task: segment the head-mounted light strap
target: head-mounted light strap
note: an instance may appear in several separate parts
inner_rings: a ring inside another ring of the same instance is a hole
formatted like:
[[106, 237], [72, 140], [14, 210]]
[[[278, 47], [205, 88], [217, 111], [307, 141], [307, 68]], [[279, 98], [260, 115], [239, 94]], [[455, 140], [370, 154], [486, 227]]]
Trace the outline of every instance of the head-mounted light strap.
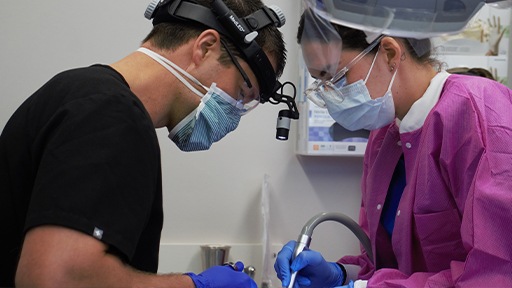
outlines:
[[[246, 35], [272, 24], [278, 26], [279, 20], [275, 17], [271, 17], [269, 12], [262, 8], [243, 18], [243, 21], [236, 21], [238, 18], [230, 24], [226, 21], [220, 21], [219, 16], [226, 16], [224, 15], [217, 15], [210, 9], [201, 5], [182, 0], [177, 0], [173, 1], [164, 1], [158, 6], [153, 14], [153, 26], [163, 22], [186, 21], [193, 21], [215, 30], [227, 37], [233, 42], [253, 71], [258, 80], [261, 96], [261, 102], [266, 102], [272, 94], [276, 85], [277, 78], [274, 70], [267, 56], [260, 46], [254, 41], [246, 41]], [[239, 24], [243, 22], [242, 29], [247, 31], [239, 33], [233, 33], [234, 29], [240, 29], [236, 25], [235, 21]], [[220, 5], [225, 5], [222, 1], [218, 0]], [[227, 25], [233, 25], [230, 29]], [[265, 21], [261, 19], [268, 19]]]

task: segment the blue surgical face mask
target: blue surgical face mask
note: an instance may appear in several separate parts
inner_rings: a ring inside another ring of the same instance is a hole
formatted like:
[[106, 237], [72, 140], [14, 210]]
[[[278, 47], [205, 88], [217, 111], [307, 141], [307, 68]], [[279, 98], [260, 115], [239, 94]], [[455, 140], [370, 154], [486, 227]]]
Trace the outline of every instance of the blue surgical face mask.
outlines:
[[240, 120], [240, 109], [234, 106], [235, 100], [213, 84], [201, 100], [201, 104], [170, 131], [169, 138], [183, 151], [199, 151], [209, 149], [213, 143], [218, 141], [230, 132], [237, 128]]
[[[213, 82], [209, 89], [204, 86], [194, 77], [169, 60], [158, 54], [146, 48], [139, 48], [138, 51], [146, 54], [162, 65], [174, 75], [194, 93], [201, 97], [201, 101], [198, 107], [182, 120], [170, 131], [169, 138], [183, 151], [199, 151], [209, 149], [213, 143], [218, 141], [230, 132], [237, 128], [243, 111], [243, 104], [237, 101], [228, 94], [216, 86]], [[204, 95], [188, 82], [180, 73], [196, 84], [205, 88], [208, 92]]]
[[366, 78], [347, 85], [343, 83], [336, 85], [337, 93], [331, 93], [323, 95], [323, 99], [330, 115], [335, 121], [345, 128], [352, 131], [363, 129], [372, 130], [380, 128], [391, 123], [395, 117], [395, 109], [391, 89], [396, 73], [396, 69], [386, 92], [383, 96], [375, 99], [371, 98], [367, 87], [366, 82], [371, 72], [377, 56], [378, 51], [374, 58]]

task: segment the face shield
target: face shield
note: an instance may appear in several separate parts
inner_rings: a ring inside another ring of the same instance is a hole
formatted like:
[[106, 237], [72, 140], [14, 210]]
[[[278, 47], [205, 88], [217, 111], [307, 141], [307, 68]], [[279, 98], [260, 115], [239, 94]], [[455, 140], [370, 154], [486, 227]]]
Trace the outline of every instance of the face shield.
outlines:
[[342, 40], [338, 33], [328, 19], [319, 16], [310, 9], [305, 9], [303, 16], [303, 29], [300, 41], [302, 54], [306, 65], [312, 76], [318, 79], [330, 79], [336, 74], [342, 49]]
[[421, 39], [457, 33], [463, 30], [468, 22], [486, 2], [498, 2], [490, 0], [438, 0], [434, 1], [388, 0], [359, 1], [349, 0], [304, 0], [306, 7], [311, 9], [323, 17], [329, 19], [334, 23], [356, 29], [374, 33], [406, 38], [414, 38]]
[[342, 40], [340, 35], [331, 22], [328, 14], [318, 14], [316, 10], [306, 8], [303, 13], [303, 22], [300, 42], [303, 59], [311, 76], [316, 79], [306, 90], [304, 95], [319, 107], [325, 107], [325, 104], [321, 96], [343, 80], [346, 72], [352, 65], [356, 63], [377, 45], [382, 36], [378, 34], [366, 33], [366, 39], [370, 44], [368, 48], [363, 51], [350, 63], [345, 67], [338, 71], [339, 63], [342, 51]]
[[317, 91], [317, 88], [325, 81], [330, 79], [336, 74], [342, 50], [342, 40], [339, 34], [333, 26], [327, 19], [320, 16], [310, 9], [305, 9], [303, 16], [303, 30], [300, 42], [303, 59], [311, 76], [317, 79], [306, 91], [306, 96], [314, 103], [322, 108], [325, 104], [318, 94], [310, 91]]
[[305, 93], [306, 97], [318, 106], [322, 108], [326, 108], [326, 104], [324, 100], [324, 97], [344, 99], [344, 95], [341, 93], [340, 88], [344, 86], [346, 82], [345, 73], [350, 69], [378, 45], [383, 37], [383, 35], [381, 35], [371, 42], [369, 46], [362, 51], [344, 67], [337, 72], [332, 78], [326, 80], [318, 79], [311, 84], [306, 90]]

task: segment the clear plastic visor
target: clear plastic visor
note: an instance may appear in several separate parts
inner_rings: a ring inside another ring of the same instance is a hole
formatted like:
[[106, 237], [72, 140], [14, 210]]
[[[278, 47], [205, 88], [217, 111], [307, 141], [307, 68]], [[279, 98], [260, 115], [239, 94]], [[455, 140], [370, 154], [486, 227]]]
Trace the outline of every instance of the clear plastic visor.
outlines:
[[328, 19], [319, 16], [312, 9], [306, 9], [303, 13], [303, 28], [300, 42], [302, 55], [305, 63], [312, 76], [319, 79], [329, 79], [333, 77], [337, 71], [342, 49], [342, 40], [339, 34]]
[[414, 0], [374, 1], [333, 0], [304, 0], [304, 7], [312, 9], [319, 15], [334, 23], [356, 29], [374, 33], [400, 37], [421, 39], [450, 34], [459, 33], [484, 4], [484, 0], [425, 1]]
[[327, 93], [331, 97], [335, 96], [340, 99], [344, 98], [340, 90], [340, 87], [344, 86], [346, 82], [345, 75], [349, 69], [350, 69], [379, 44], [381, 39], [385, 36], [381, 35], [376, 39], [366, 48], [361, 52], [344, 67], [337, 72], [331, 79], [327, 80], [322, 79], [318, 79], [311, 84], [306, 90], [305, 93], [306, 97], [318, 106], [322, 108], [326, 108], [325, 100], [324, 102], [323, 98]]

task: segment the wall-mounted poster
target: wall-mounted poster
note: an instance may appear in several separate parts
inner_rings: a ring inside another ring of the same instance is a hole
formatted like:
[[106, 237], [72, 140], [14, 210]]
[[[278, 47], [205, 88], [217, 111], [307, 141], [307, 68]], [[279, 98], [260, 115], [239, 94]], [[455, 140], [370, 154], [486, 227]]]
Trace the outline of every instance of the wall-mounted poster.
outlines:
[[433, 38], [433, 43], [437, 58], [446, 64], [446, 68], [463, 67], [474, 68], [474, 67], [487, 69], [491, 72], [496, 80], [507, 85], [508, 71], [508, 60], [510, 40], [510, 33], [511, 9], [501, 9], [485, 5], [471, 20], [462, 32], [454, 35]]

